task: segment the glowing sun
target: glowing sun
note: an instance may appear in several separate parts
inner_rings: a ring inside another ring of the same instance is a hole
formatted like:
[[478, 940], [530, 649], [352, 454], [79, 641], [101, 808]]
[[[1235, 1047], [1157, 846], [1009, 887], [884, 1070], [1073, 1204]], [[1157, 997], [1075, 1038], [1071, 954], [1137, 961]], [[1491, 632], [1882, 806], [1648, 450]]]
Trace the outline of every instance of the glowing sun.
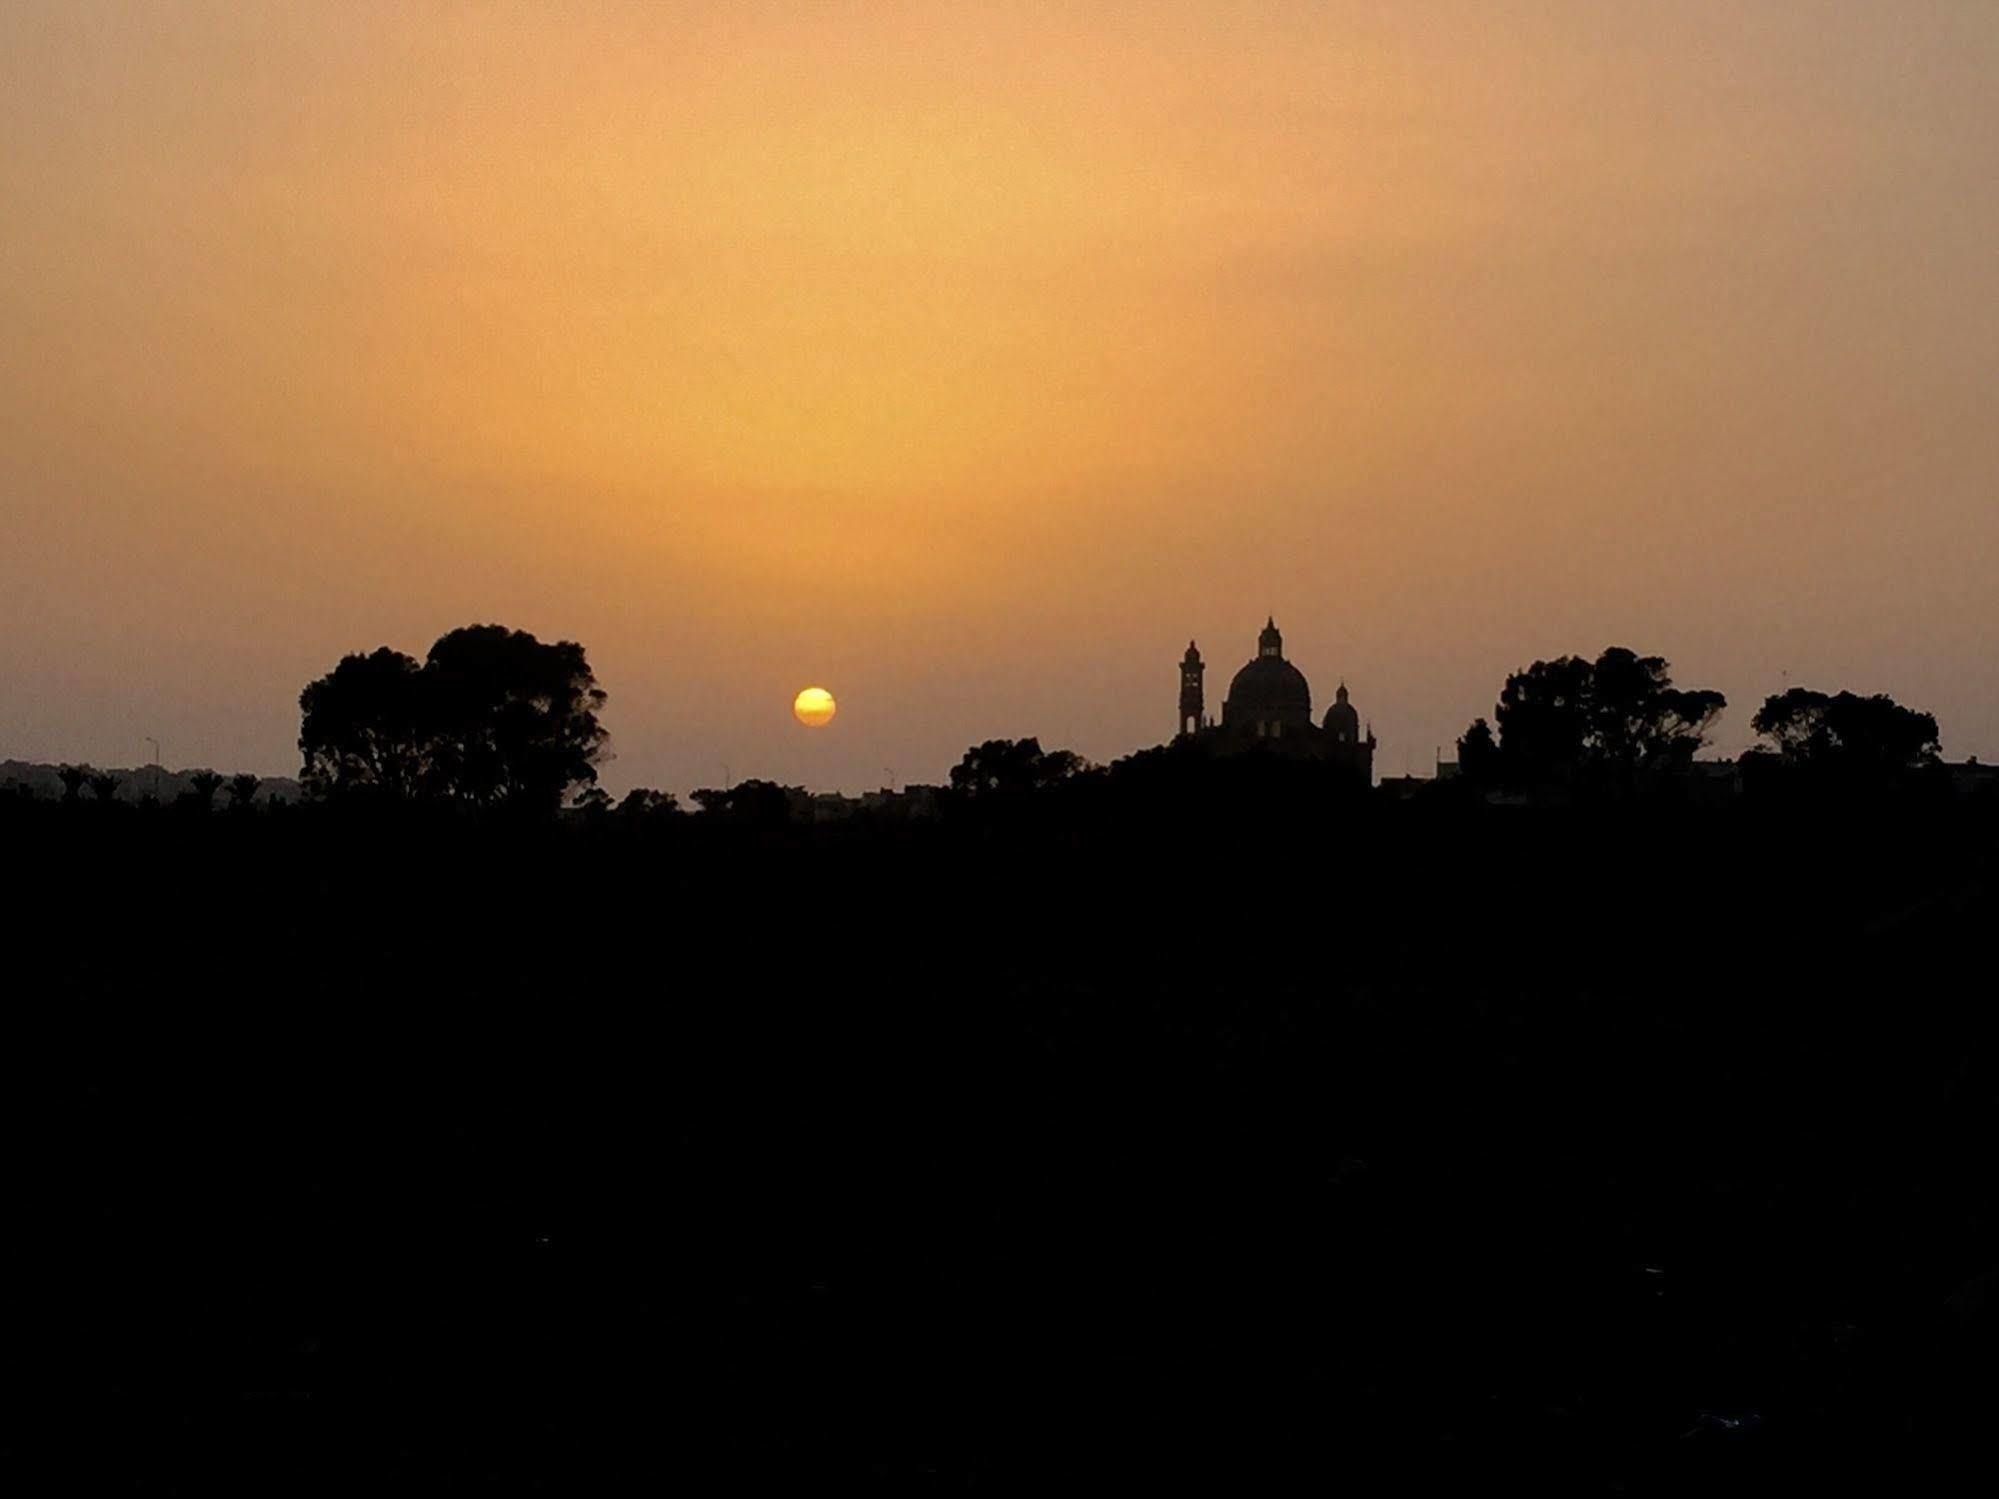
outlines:
[[817, 686], [806, 688], [798, 693], [793, 704], [793, 714], [802, 725], [815, 728], [825, 726], [833, 719], [837, 711], [837, 705], [831, 693]]

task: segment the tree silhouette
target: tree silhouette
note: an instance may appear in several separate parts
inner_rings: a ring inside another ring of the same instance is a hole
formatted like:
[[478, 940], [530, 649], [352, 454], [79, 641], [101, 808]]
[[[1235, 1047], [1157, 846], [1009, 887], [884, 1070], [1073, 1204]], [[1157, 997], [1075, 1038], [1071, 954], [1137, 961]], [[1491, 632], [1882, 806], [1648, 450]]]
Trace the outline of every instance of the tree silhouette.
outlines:
[[241, 773], [232, 777], [227, 785], [233, 808], [248, 808], [252, 803], [261, 785], [261, 778], [253, 773]]
[[64, 764], [58, 768], [57, 775], [63, 787], [63, 802], [74, 803], [79, 801], [82, 788], [92, 780], [92, 771], [88, 766]]
[[1668, 662], [1661, 656], [1641, 657], [1625, 648], [1610, 647], [1601, 654], [1590, 673], [1588, 698], [1589, 750], [1600, 762], [1620, 767], [1681, 768], [1690, 762], [1726, 706], [1725, 696], [1713, 690], [1681, 690], [1672, 688]]
[[308, 685], [301, 697], [302, 781], [314, 795], [365, 793], [406, 800], [420, 797], [554, 812], [577, 786], [593, 784], [607, 737], [596, 716], [607, 696], [597, 686], [581, 646], [572, 642], [544, 644], [528, 633], [488, 624], [455, 630], [437, 640], [423, 664], [388, 648], [344, 658], [331, 674]]
[[1932, 715], [1903, 707], [1886, 695], [1863, 697], [1845, 691], [1832, 696], [1800, 687], [1767, 698], [1752, 720], [1752, 729], [1775, 744], [1781, 757], [1790, 765], [1835, 770], [1886, 772], [1916, 768], [1935, 762], [1942, 754], [1937, 725]]
[[424, 786], [429, 760], [425, 706], [418, 680], [421, 668], [412, 658], [384, 646], [370, 654], [345, 656], [332, 672], [308, 685], [301, 696], [302, 722], [299, 744], [303, 756], [302, 783], [314, 795], [372, 793], [405, 799], [416, 795]]
[[1461, 775], [1470, 783], [1483, 786], [1497, 780], [1500, 754], [1490, 724], [1482, 717], [1474, 720], [1457, 742], [1458, 759]]
[[605, 701], [578, 643], [544, 644], [528, 633], [487, 624], [453, 630], [433, 645], [422, 672], [423, 694], [428, 713], [431, 780], [448, 795], [483, 805], [506, 804], [553, 811], [575, 786], [594, 783], [607, 736], [596, 716]]
[[1589, 698], [1591, 667], [1584, 659], [1573, 656], [1538, 662], [1507, 677], [1494, 715], [1509, 774], [1521, 780], [1538, 781], [1554, 779], [1582, 764], [1590, 728]]
[[224, 784], [224, 777], [210, 769], [193, 773], [189, 778], [189, 801], [205, 812], [212, 809], [216, 796]]
[[950, 773], [951, 790], [973, 799], [1023, 795], [1065, 782], [1088, 768], [1081, 756], [1067, 750], [1043, 752], [1036, 737], [1018, 740], [990, 740], [969, 749]]
[[88, 783], [97, 801], [108, 803], [113, 800], [117, 789], [121, 783], [121, 778], [111, 773], [98, 773], [90, 776]]

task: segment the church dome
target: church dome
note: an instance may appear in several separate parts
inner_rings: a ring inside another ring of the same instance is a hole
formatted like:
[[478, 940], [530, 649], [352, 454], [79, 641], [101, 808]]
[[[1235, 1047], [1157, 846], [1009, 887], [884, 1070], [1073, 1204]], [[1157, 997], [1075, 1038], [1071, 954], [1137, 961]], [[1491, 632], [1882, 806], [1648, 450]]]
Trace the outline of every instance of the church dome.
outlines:
[[1225, 718], [1229, 720], [1309, 721], [1311, 704], [1309, 684], [1303, 674], [1291, 663], [1277, 656], [1260, 656], [1242, 667], [1232, 679], [1225, 703]]

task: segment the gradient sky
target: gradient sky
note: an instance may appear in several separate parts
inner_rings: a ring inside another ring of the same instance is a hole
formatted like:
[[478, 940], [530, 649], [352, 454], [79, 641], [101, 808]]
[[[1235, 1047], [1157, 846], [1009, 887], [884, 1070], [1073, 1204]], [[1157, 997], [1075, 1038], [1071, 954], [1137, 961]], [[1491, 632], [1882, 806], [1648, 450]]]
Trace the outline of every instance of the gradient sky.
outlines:
[[[1032, 733], [1104, 761], [1171, 734], [1181, 650], [1194, 635], [1210, 661], [1211, 709], [1272, 611], [1321, 708], [1343, 675], [1382, 742], [1379, 770], [1422, 769], [1528, 660], [1619, 643], [1669, 656], [1680, 682], [1729, 694], [1719, 748], [1742, 748], [1754, 704], [1786, 683], [1889, 693], [1938, 714], [1949, 756], [1999, 753], [1999, 5], [1959, 3], [1544, 0], [685, 4], [0, 0], [0, 756], [134, 764], [158, 735], [170, 763], [294, 773], [298, 689], [344, 654], [490, 620], [584, 643], [610, 697], [611, 789], [763, 776], [825, 788], [940, 779], [970, 741]], [[813, 682], [839, 695], [840, 718], [817, 734], [791, 720], [792, 694]]]

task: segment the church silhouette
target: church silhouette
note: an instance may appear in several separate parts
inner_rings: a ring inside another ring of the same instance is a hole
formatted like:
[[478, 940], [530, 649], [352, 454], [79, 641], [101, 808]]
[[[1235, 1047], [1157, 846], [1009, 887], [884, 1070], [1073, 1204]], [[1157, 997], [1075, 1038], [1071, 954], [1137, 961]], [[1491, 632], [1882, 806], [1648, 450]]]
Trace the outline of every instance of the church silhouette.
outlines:
[[1343, 680], [1321, 723], [1313, 723], [1310, 685], [1302, 672], [1283, 656], [1282, 636], [1271, 617], [1259, 635], [1256, 655], [1236, 672], [1230, 684], [1218, 725], [1204, 711], [1204, 663], [1193, 640], [1181, 662], [1178, 737], [1220, 754], [1256, 751], [1303, 759], [1320, 759], [1350, 773], [1364, 784], [1371, 784], [1376, 741], [1369, 727], [1365, 731]]

